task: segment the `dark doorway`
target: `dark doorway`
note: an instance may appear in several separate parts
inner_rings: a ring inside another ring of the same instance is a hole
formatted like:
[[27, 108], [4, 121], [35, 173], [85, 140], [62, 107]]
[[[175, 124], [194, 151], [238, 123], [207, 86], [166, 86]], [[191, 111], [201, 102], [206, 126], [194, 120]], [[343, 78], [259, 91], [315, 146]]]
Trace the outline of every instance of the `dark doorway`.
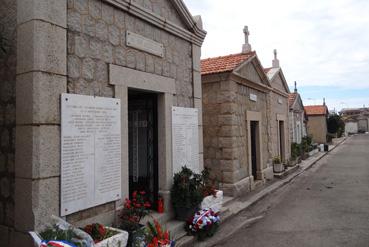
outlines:
[[129, 91], [128, 98], [128, 117], [129, 139], [129, 191], [131, 196], [133, 191], [145, 191], [152, 205], [156, 206], [156, 202], [158, 198], [158, 168], [157, 121], [157, 95], [154, 94], [136, 91]]
[[283, 162], [285, 158], [284, 151], [285, 144], [283, 143], [285, 142], [284, 135], [285, 135], [284, 130], [284, 122], [282, 121], [278, 121], [279, 125], [279, 152], [280, 160]]
[[258, 154], [258, 121], [251, 121], [250, 124], [250, 128], [251, 134], [250, 132], [251, 140], [251, 153], [252, 171], [252, 175], [256, 181], [257, 177], [257, 172]]

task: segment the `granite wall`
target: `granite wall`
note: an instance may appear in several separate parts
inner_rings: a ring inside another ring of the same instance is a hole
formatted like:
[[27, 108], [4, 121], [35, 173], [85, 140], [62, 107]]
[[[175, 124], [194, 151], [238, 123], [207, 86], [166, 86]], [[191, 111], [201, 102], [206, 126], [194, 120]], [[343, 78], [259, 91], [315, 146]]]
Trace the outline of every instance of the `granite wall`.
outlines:
[[[68, 93], [109, 97], [115, 97], [114, 87], [109, 84], [108, 65], [113, 64], [145, 72], [175, 79], [176, 93], [173, 98], [173, 106], [194, 107], [194, 101], [192, 44], [122, 10], [100, 0], [69, 0], [67, 7], [67, 42], [68, 46], [67, 55], [67, 83]], [[110, 223], [114, 219], [115, 203], [111, 202], [67, 216], [68, 221], [77, 224], [82, 224], [89, 218], [99, 215], [99, 222]], [[165, 53], [163, 58], [126, 46], [126, 30], [163, 44]], [[150, 1], [133, 1], [157, 15], [167, 18], [179, 26], [183, 26], [177, 12], [169, 1], [160, 0]]]
[[9, 237], [14, 225], [14, 174], [15, 140], [15, 92], [16, 70], [16, 0], [3, 0], [0, 5], [0, 32], [1, 44], [5, 51], [0, 50], [0, 246], [8, 246], [9, 242]]
[[285, 160], [289, 160], [290, 156], [290, 148], [291, 144], [290, 139], [289, 115], [288, 102], [288, 98], [284, 97], [279, 94], [272, 91], [269, 95], [271, 104], [270, 109], [271, 115], [269, 128], [270, 126], [270, 158], [275, 158], [273, 157], [279, 156], [279, 124], [277, 119], [279, 115], [284, 117], [284, 124], [285, 152], [284, 154]]
[[[261, 163], [261, 171], [267, 167], [268, 157], [268, 116], [267, 112], [268, 104], [267, 94], [253, 89], [226, 78], [217, 82], [213, 80], [208, 83], [203, 83], [203, 102], [204, 148], [204, 163], [206, 167], [211, 168], [212, 176], [218, 180], [223, 184], [234, 185], [223, 187], [224, 191], [229, 194], [236, 195], [250, 189], [252, 185], [248, 182], [241, 185], [235, 185], [251, 175], [249, 168], [248, 133], [247, 119], [246, 112], [251, 111], [261, 112], [261, 118], [260, 124], [261, 132], [261, 151], [263, 155], [263, 159]], [[250, 93], [257, 95], [257, 102], [253, 102], [249, 98]], [[245, 187], [250, 186], [250, 188]]]
[[[108, 64], [110, 63], [150, 73], [172, 78], [176, 80], [176, 93], [174, 105], [185, 107], [193, 107], [192, 58], [192, 44], [129, 14], [104, 2], [97, 0], [70, 0], [68, 4], [68, 60], [68, 92], [72, 93], [110, 97], [114, 97], [113, 87], [108, 84]], [[126, 30], [134, 32], [164, 45], [165, 54], [163, 58], [152, 55], [126, 46]], [[148, 3], [155, 11], [174, 20], [178, 18], [174, 9], [166, 0], [154, 5], [149, 1], [145, 1], [145, 7]]]

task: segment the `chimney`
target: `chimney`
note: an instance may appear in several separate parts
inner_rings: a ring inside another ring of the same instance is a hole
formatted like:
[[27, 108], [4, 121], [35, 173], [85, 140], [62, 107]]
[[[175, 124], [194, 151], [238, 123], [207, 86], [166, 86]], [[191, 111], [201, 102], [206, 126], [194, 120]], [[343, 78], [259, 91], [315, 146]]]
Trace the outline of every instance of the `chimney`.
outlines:
[[248, 30], [248, 26], [244, 26], [243, 33], [244, 31], [245, 38], [245, 42], [242, 47], [242, 53], [246, 53], [251, 52], [251, 45], [249, 43], [249, 36], [250, 34]]
[[294, 92], [297, 93], [297, 82], [295, 80], [294, 85]]
[[274, 49], [274, 60], [272, 62], [272, 67], [275, 68], [279, 68], [280, 66], [279, 61], [277, 57], [277, 51], [278, 50]]
[[326, 105], [325, 100], [325, 98], [323, 98], [323, 106], [325, 106]]

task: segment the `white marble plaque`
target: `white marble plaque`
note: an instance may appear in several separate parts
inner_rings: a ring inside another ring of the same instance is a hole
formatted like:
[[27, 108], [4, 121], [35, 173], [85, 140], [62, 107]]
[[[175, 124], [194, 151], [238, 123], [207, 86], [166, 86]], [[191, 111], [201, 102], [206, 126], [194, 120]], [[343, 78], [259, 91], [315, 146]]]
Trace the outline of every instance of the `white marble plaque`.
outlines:
[[257, 100], [257, 95], [253, 94], [250, 93], [250, 100], [256, 102]]
[[126, 45], [133, 48], [147, 52], [160, 57], [164, 57], [164, 45], [153, 40], [147, 38], [138, 34], [134, 33], [130, 31], [126, 31]]
[[63, 216], [88, 208], [111, 201], [119, 200], [121, 197], [121, 132], [120, 99], [87, 96], [72, 94], [62, 94], [61, 99], [61, 216]]
[[198, 122], [198, 109], [192, 108], [172, 107], [172, 133], [173, 167], [173, 173], [179, 172], [181, 170], [182, 166], [186, 166], [196, 173], [200, 173], [199, 162], [199, 145]]

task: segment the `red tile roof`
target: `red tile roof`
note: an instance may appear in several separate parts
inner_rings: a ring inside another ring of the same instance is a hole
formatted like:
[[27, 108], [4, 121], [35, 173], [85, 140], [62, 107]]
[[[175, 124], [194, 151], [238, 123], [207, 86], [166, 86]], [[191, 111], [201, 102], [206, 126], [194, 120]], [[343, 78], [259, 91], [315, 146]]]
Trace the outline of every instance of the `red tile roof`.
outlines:
[[272, 67], [268, 68], [264, 68], [264, 72], [267, 73], [272, 69], [274, 68]]
[[309, 105], [311, 106], [306, 106], [304, 107], [305, 111], [308, 116], [315, 115], [326, 115], [328, 112], [327, 107], [324, 105]]
[[288, 97], [288, 103], [289, 107], [291, 107], [295, 101], [297, 96], [297, 93], [290, 93]]
[[253, 50], [252, 52], [245, 53], [233, 54], [225, 56], [210, 58], [205, 59], [201, 60], [201, 74], [203, 75], [219, 73], [232, 71], [236, 68], [242, 63], [250, 58], [256, 54]]

